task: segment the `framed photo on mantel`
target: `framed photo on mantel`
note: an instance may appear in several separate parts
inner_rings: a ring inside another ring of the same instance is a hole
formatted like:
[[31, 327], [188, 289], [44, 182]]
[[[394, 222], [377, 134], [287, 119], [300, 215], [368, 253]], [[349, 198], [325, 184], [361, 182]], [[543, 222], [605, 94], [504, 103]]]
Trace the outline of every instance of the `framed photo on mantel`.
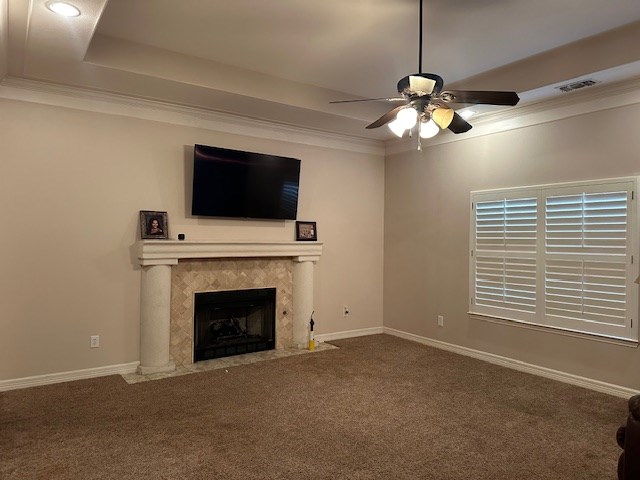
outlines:
[[141, 239], [168, 239], [168, 221], [167, 212], [155, 211], [140, 211], [140, 219]]
[[317, 229], [316, 222], [306, 221], [296, 221], [296, 241], [317, 241]]

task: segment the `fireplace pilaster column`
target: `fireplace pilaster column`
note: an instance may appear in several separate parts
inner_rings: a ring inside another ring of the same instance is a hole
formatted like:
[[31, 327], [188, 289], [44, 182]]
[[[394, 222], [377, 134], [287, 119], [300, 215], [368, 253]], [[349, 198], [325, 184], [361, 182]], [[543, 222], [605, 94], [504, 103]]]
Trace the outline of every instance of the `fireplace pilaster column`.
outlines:
[[294, 262], [293, 281], [293, 308], [294, 312], [293, 329], [293, 342], [295, 347], [300, 348], [307, 348], [309, 339], [309, 320], [314, 309], [313, 304], [313, 283], [314, 263], [319, 260], [319, 256], [300, 256], [292, 258]]
[[141, 281], [140, 330], [140, 364], [138, 368], [138, 374], [148, 374], [166, 372], [175, 370], [175, 365], [170, 360], [169, 348], [170, 344], [170, 310], [171, 288], [171, 264], [155, 264], [142, 267]]

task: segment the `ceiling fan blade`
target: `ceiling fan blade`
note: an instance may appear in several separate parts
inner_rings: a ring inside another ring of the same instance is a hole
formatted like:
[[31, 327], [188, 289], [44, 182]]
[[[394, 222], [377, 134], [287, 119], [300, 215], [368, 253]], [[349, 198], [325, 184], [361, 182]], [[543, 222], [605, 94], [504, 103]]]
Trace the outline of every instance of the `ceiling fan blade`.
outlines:
[[336, 101], [332, 101], [328, 102], [331, 104], [346, 103], [360, 102], [375, 101], [384, 101], [389, 102], [406, 101], [406, 99], [402, 97], [397, 97], [393, 98], [376, 98], [360, 99], [344, 100]]
[[458, 90], [447, 90], [440, 93], [440, 97], [445, 101], [451, 103], [483, 104], [496, 105], [515, 106], [519, 101], [519, 97], [516, 92], [498, 91], [480, 91]]
[[383, 115], [378, 119], [372, 123], [366, 126], [366, 129], [370, 129], [377, 128], [386, 124], [394, 119], [396, 115], [401, 109], [405, 107], [405, 105], [401, 105], [396, 107], [395, 107]]
[[458, 114], [454, 112], [453, 119], [447, 128], [456, 134], [464, 133], [468, 131], [473, 127], [465, 120]]

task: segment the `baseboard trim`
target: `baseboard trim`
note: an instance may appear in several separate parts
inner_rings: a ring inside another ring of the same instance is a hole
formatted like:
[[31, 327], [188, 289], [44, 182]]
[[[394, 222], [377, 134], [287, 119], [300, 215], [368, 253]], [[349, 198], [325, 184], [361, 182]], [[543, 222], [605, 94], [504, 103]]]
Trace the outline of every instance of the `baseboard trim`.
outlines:
[[385, 327], [373, 327], [369, 328], [343, 331], [339, 332], [325, 334], [315, 335], [316, 341], [321, 342], [343, 339], [362, 336], [378, 334], [384, 333], [383, 328]]
[[[627, 398], [640, 393], [640, 391], [629, 388], [531, 364], [510, 358], [424, 337], [388, 327], [373, 327], [362, 329], [350, 330], [318, 335], [314, 338], [319, 342], [325, 342], [329, 341], [383, 333], [462, 355], [471, 357], [497, 365], [555, 380], [622, 398]], [[140, 362], [131, 363], [64, 372], [0, 381], [0, 392], [31, 387], [118, 374], [135, 373]]]
[[[24, 388], [91, 378], [116, 374], [124, 374], [135, 373], [139, 365], [139, 362], [131, 362], [131, 363], [64, 372], [7, 380], [0, 380], [0, 392]], [[383, 327], [369, 328], [345, 331], [326, 334], [316, 335], [315, 338], [317, 342], [324, 342], [328, 341], [383, 333]]]
[[592, 379], [527, 363], [507, 357], [501, 356], [424, 337], [387, 327], [383, 327], [384, 333], [433, 347], [474, 358], [501, 366], [578, 386], [622, 398], [627, 398], [640, 393], [640, 391], [629, 388]]
[[0, 381], [0, 392], [31, 387], [65, 382], [98, 377], [117, 374], [126, 374], [136, 372], [139, 362], [135, 361], [130, 363], [72, 371], [41, 375]]

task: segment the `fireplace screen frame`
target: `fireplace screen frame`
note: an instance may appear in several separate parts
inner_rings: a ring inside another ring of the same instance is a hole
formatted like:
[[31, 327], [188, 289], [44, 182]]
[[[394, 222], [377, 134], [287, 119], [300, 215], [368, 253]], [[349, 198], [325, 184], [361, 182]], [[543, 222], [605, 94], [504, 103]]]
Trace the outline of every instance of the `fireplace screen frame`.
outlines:
[[194, 298], [193, 332], [194, 332], [193, 362], [242, 354], [275, 349], [276, 341], [276, 287], [251, 289], [205, 292], [196, 292]]

